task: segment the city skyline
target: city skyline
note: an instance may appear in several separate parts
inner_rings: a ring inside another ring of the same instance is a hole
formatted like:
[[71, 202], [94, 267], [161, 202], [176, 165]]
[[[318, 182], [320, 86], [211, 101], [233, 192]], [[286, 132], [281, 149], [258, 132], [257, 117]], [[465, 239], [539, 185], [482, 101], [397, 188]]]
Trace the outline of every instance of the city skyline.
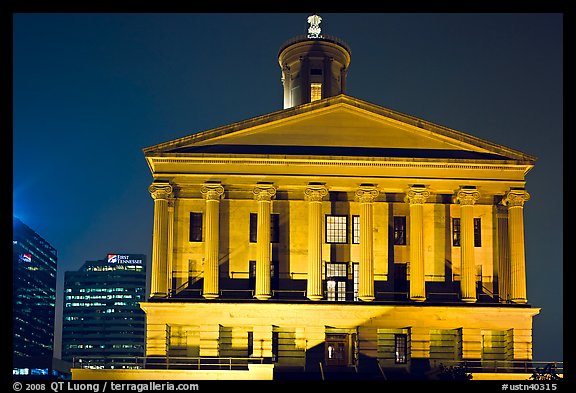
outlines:
[[[61, 305], [63, 273], [110, 252], [146, 254], [151, 259], [153, 202], [147, 190], [151, 177], [142, 153], [144, 147], [282, 109], [282, 88], [276, 50], [288, 39], [306, 32], [306, 14], [16, 14], [14, 20], [14, 214], [49, 240], [59, 252], [57, 304]], [[353, 52], [346, 94], [539, 157], [534, 168], [527, 176], [527, 189], [533, 197], [525, 206], [528, 302], [543, 309], [534, 321], [534, 360], [562, 361], [562, 14], [323, 14], [322, 31], [348, 42]]]

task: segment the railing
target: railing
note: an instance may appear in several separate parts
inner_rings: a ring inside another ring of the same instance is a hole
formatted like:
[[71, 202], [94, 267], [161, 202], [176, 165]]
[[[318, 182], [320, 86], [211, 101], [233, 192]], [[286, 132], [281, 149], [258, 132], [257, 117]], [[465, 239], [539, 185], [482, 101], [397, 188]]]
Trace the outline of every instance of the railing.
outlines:
[[156, 357], [150, 356], [148, 357], [75, 357], [73, 360], [73, 368], [94, 369], [175, 369], [198, 370], [210, 370], [219, 369], [224, 370], [243, 369], [247, 369], [248, 364], [264, 364], [265, 358], [253, 357], [182, 357], [160, 356]]
[[334, 36], [322, 34], [321, 38], [314, 39], [310, 39], [307, 35], [300, 35], [292, 38], [284, 42], [279, 49], [278, 54], [279, 54], [287, 47], [294, 43], [302, 41], [314, 40], [319, 41], [325, 41], [332, 42], [344, 47], [348, 52], [351, 56], [351, 51], [350, 47], [346, 42], [339, 38]]
[[467, 372], [474, 373], [534, 373], [537, 368], [544, 368], [550, 364], [557, 374], [563, 374], [563, 362], [555, 362], [533, 361], [528, 360], [524, 361], [489, 360], [468, 361], [446, 360], [441, 360], [431, 359], [430, 363], [432, 367], [438, 367], [442, 366], [449, 367], [464, 367]]

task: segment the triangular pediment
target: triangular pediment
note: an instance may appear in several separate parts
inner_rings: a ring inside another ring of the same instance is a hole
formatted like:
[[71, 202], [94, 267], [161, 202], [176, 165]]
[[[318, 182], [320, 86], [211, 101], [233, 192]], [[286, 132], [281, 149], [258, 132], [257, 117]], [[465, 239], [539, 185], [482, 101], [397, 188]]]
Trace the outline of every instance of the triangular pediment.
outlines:
[[434, 158], [444, 159], [505, 160], [529, 162], [536, 160], [532, 156], [469, 135], [344, 95], [340, 95], [322, 100], [191, 135], [144, 149], [145, 155], [220, 154], [335, 156]]

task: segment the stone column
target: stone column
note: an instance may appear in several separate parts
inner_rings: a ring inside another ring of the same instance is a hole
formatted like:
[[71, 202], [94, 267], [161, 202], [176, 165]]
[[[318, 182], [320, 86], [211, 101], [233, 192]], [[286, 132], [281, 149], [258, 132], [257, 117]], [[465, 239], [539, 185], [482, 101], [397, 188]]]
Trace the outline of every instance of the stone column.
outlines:
[[416, 301], [426, 301], [425, 283], [424, 262], [424, 231], [423, 206], [430, 194], [424, 185], [414, 185], [410, 187], [404, 200], [410, 203], [410, 246], [409, 250], [410, 254], [410, 299]]
[[257, 226], [257, 248], [256, 271], [255, 296], [258, 300], [268, 300], [271, 296], [271, 242], [270, 244], [271, 236], [270, 229], [271, 201], [277, 192], [273, 185], [262, 185], [255, 187], [253, 191], [255, 199], [258, 201]]
[[500, 302], [505, 303], [507, 302], [510, 296], [510, 264], [509, 253], [508, 230], [508, 220], [507, 211], [502, 207], [498, 205], [496, 214], [497, 224], [498, 260], [498, 291]]
[[361, 186], [356, 192], [356, 197], [360, 203], [360, 249], [359, 272], [359, 289], [358, 298], [363, 301], [370, 301], [374, 300], [374, 272], [373, 249], [373, 202], [379, 193], [375, 186]]
[[173, 258], [174, 242], [173, 238], [174, 232], [174, 202], [176, 202], [172, 199], [168, 201], [168, 213], [167, 248], [167, 288], [169, 296], [171, 296], [171, 293], [177, 288], [172, 288], [173, 276]]
[[322, 212], [322, 198], [328, 194], [326, 187], [318, 185], [319, 186], [309, 186], [305, 191], [305, 197], [308, 202], [308, 262], [307, 285], [307, 297], [311, 300], [320, 300], [323, 298], [322, 277]]
[[154, 219], [152, 253], [151, 290], [151, 297], [164, 297], [168, 295], [168, 289], [167, 285], [168, 275], [168, 260], [167, 256], [168, 234], [168, 202], [172, 195], [173, 187], [168, 183], [154, 182], [149, 187], [149, 191], [154, 201]]
[[201, 192], [206, 201], [205, 228], [205, 254], [203, 266], [203, 297], [207, 299], [214, 299], [219, 297], [219, 204], [224, 192], [224, 188], [219, 184], [206, 184], [201, 187]]
[[511, 301], [515, 303], [527, 303], [526, 288], [525, 248], [524, 238], [523, 206], [525, 201], [530, 200], [530, 195], [523, 189], [511, 189], [506, 195], [502, 202], [508, 209], [508, 233], [510, 256], [510, 289]]
[[460, 230], [461, 234], [460, 244], [461, 250], [461, 297], [464, 302], [472, 303], [477, 301], [476, 290], [476, 270], [474, 254], [474, 210], [473, 206], [478, 199], [480, 195], [475, 187], [462, 187], [457, 194], [457, 200], [461, 206]]

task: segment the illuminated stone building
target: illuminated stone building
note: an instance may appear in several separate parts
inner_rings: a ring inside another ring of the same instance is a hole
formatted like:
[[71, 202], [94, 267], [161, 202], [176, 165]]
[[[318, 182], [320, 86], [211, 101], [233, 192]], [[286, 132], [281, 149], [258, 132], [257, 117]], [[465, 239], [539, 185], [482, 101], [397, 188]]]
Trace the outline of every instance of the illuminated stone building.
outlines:
[[108, 254], [104, 260], [88, 261], [77, 271], [65, 271], [62, 341], [62, 358], [79, 366], [93, 368], [116, 368], [135, 367], [131, 358], [144, 355], [145, 335], [145, 316], [138, 304], [145, 299], [146, 279], [146, 256], [139, 254]]
[[273, 378], [301, 378], [337, 370], [342, 376], [348, 370], [374, 376], [431, 375], [441, 364], [450, 365], [465, 361], [482, 371], [497, 364], [503, 367], [532, 359], [532, 319], [540, 310], [527, 303], [523, 211], [529, 198], [524, 179], [535, 163], [534, 156], [346, 95], [346, 76], [352, 53], [344, 41], [319, 34], [319, 19], [310, 16], [311, 32], [282, 44], [278, 55], [284, 90], [284, 109], [272, 113], [176, 139], [143, 149], [154, 180], [149, 188], [155, 206], [150, 297], [140, 305], [146, 313], [146, 359], [189, 359], [188, 364], [219, 358], [223, 364], [248, 357], [273, 369]]

